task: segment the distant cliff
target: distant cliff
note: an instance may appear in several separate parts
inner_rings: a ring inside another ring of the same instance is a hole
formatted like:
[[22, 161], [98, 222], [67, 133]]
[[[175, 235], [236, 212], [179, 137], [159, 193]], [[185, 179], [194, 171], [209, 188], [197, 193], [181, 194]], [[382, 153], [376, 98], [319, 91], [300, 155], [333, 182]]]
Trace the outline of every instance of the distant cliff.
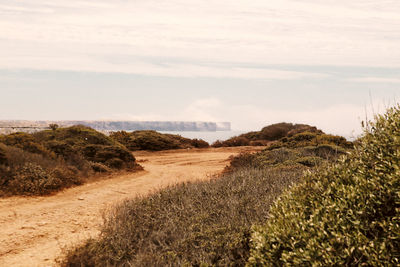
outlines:
[[84, 125], [99, 131], [118, 131], [122, 130], [126, 131], [145, 130], [168, 131], [201, 131], [205, 132], [224, 131], [231, 131], [231, 126], [230, 122], [197, 122], [175, 121], [21, 121], [13, 121], [0, 121], [0, 132], [27, 131], [34, 131], [48, 128], [49, 124], [57, 124], [61, 127], [65, 127], [75, 125]]

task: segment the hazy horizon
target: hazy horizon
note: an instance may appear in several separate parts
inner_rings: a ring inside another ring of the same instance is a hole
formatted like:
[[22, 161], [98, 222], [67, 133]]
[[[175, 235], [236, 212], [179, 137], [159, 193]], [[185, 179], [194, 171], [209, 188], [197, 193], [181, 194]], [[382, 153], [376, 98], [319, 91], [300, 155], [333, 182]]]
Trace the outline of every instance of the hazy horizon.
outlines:
[[392, 0], [378, 2], [370, 0], [338, 1], [327, 0], [221, 1], [180, 0], [162, 1], [115, 1], [59, 0], [34, 2], [26, 0], [3, 0], [0, 4], [0, 91], [0, 120], [106, 120], [231, 121], [233, 130], [259, 130], [264, 126], [282, 121], [315, 125], [326, 132], [348, 136], [360, 134], [362, 121], [398, 101], [400, 80], [400, 2]]

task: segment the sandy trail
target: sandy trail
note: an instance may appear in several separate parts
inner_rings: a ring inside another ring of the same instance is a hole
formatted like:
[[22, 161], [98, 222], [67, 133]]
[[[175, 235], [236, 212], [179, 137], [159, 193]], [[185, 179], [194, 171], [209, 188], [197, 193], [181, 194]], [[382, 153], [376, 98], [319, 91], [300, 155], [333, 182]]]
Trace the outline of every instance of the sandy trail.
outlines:
[[201, 179], [205, 179], [220, 172], [229, 162], [229, 157], [243, 151], [251, 151], [260, 150], [260, 148], [248, 147], [240, 147], [236, 148], [218, 148], [186, 150], [179, 150], [163, 152], [142, 152], [134, 153], [137, 159], [146, 170], [135, 173], [115, 175], [108, 179], [104, 179], [93, 182], [61, 192], [53, 196], [43, 197], [15, 197], [0, 199], [0, 266], [56, 266], [55, 259], [61, 255], [63, 248], [76, 244], [88, 238], [98, 235], [102, 220], [102, 211], [107, 208], [127, 198], [147, 194], [152, 191], [178, 182]]

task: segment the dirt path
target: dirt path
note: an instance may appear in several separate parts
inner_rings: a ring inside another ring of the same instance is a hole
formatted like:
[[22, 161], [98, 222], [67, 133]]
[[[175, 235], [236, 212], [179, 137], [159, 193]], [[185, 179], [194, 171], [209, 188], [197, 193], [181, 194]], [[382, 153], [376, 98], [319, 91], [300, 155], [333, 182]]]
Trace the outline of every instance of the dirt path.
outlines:
[[180, 150], [164, 152], [142, 152], [134, 153], [137, 159], [146, 170], [137, 173], [120, 175], [90, 183], [61, 192], [53, 196], [45, 197], [16, 197], [0, 199], [0, 266], [55, 266], [55, 260], [62, 252], [63, 248], [70, 246], [91, 237], [98, 235], [100, 226], [102, 222], [102, 211], [124, 199], [146, 194], [152, 191], [171, 184], [189, 180], [206, 179], [212, 175], [220, 172], [229, 162], [229, 157], [242, 151], [253, 151], [258, 148], [241, 147], [237, 148], [202, 149], [194, 150]]

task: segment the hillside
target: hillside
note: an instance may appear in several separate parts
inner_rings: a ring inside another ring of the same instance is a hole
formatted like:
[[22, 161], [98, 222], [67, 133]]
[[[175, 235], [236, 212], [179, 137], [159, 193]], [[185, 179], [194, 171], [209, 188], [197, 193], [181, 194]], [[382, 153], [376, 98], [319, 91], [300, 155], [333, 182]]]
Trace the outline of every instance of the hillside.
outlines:
[[72, 126], [72, 127], [41, 131], [33, 134], [23, 133], [15, 133], [7, 135], [0, 135], [0, 195], [9, 194], [48, 194], [69, 186], [81, 184], [96, 172], [106, 173], [115, 170], [132, 170], [138, 168], [135, 158], [128, 149], [119, 143], [101, 133], [84, 126]]
[[217, 141], [211, 145], [214, 147], [247, 146], [249, 145], [254, 146], [268, 146], [272, 149], [280, 147], [298, 147], [310, 145], [327, 144], [338, 146], [345, 148], [351, 148], [352, 144], [345, 139], [344, 137], [331, 135], [327, 134], [313, 126], [303, 124], [281, 123], [277, 123], [264, 127], [259, 131], [249, 132], [236, 136], [224, 141]]

